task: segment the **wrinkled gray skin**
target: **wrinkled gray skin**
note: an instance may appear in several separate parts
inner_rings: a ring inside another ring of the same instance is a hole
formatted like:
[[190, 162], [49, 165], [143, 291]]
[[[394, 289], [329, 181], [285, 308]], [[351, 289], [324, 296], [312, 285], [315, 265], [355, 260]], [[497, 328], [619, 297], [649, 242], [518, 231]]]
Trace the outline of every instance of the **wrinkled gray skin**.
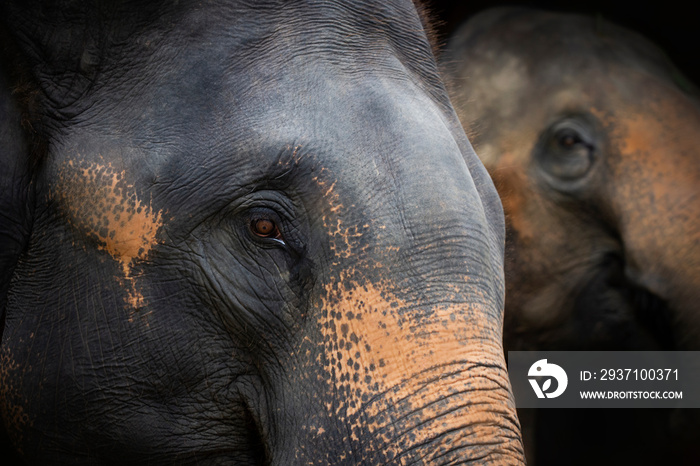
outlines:
[[[4, 312], [8, 287], [16, 263], [26, 244], [24, 239], [28, 236], [29, 227], [27, 213], [31, 210], [32, 201], [26, 188], [31, 178], [29, 171], [28, 158], [29, 150], [21, 126], [21, 113], [10, 91], [10, 86], [4, 75], [0, 73], [0, 204], [0, 246], [0, 288], [0, 335], [4, 326]], [[3, 459], [3, 464], [13, 465], [22, 464], [4, 430], [0, 428], [0, 455]]]
[[[441, 83], [421, 21], [411, 1], [227, 2], [172, 2], [15, 2], [1, 5], [8, 50], [3, 65], [15, 94], [29, 145], [1, 153], [3, 166], [19, 167], [13, 174], [2, 173], [2, 283], [4, 324], [0, 362], [0, 410], [12, 447], [31, 464], [458, 464], [522, 464], [523, 452], [501, 346], [504, 224], [497, 193], [464, 134]], [[6, 123], [19, 132], [15, 116]]]
[[[506, 305], [504, 334], [506, 350], [609, 350], [700, 349], [700, 143], [700, 107], [694, 90], [659, 49], [639, 35], [595, 18], [505, 7], [480, 13], [455, 32], [443, 56], [455, 108], [479, 155], [492, 176], [503, 202], [507, 227], [506, 256]], [[698, 421], [656, 410], [628, 411], [595, 410], [590, 412], [538, 413], [537, 440], [523, 422], [527, 448], [537, 443], [537, 464], [646, 464], [700, 462]]]

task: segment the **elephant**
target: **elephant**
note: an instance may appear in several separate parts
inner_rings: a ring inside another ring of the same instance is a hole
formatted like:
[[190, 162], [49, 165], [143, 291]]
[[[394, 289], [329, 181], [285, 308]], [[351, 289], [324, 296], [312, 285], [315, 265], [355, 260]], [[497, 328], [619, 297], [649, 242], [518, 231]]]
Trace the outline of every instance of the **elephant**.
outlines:
[[697, 183], [700, 179], [700, 158], [693, 142], [700, 120], [696, 89], [676, 70], [659, 49], [635, 33], [594, 18], [514, 8], [488, 10], [473, 18], [452, 36], [444, 56], [447, 80], [453, 83], [451, 98], [478, 154], [492, 176], [503, 202], [507, 225], [505, 342], [510, 349], [698, 349], [700, 317], [693, 304], [700, 300], [700, 225]]
[[1, 183], [2, 299], [3, 327], [0, 370], [0, 413], [11, 446], [27, 464], [234, 464], [297, 465], [454, 464], [458, 462], [523, 465], [522, 441], [502, 349], [504, 221], [498, 193], [467, 139], [446, 93], [424, 29], [426, 21], [413, 1], [255, 1], [188, 0], [148, 2], [61, 0], [53, 2], [6, 2], [2, 4], [4, 100], [9, 106], [2, 123], [16, 150], [3, 150]]
[[[697, 143], [700, 126], [700, 110], [697, 89], [673, 66], [661, 50], [640, 35], [598, 18], [520, 8], [489, 9], [469, 19], [452, 35], [441, 60], [453, 104], [476, 151], [492, 177], [502, 201], [506, 217], [506, 291], [504, 341], [505, 350], [698, 350], [700, 340], [700, 190], [700, 154]], [[662, 410], [538, 410], [535, 434], [529, 433], [529, 410], [520, 410], [528, 459], [538, 458], [537, 464], [685, 464], [700, 462], [697, 439], [700, 424], [674, 419], [675, 414]]]

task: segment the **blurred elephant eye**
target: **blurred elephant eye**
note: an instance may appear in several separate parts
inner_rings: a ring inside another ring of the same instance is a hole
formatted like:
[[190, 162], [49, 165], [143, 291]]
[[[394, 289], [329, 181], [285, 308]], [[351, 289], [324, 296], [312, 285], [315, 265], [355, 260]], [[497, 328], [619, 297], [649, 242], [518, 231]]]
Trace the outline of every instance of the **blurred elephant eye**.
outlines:
[[569, 186], [560, 183], [573, 181], [583, 178], [590, 170], [594, 162], [596, 149], [591, 130], [587, 122], [577, 118], [568, 118], [550, 127], [545, 133], [538, 151], [538, 157], [541, 167], [559, 189], [565, 189]]

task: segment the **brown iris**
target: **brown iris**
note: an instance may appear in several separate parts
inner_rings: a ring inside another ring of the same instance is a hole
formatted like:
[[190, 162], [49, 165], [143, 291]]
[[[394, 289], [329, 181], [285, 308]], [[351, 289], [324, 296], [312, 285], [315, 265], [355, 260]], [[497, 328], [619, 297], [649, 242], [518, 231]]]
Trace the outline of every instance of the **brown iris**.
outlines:
[[281, 235], [277, 226], [275, 222], [269, 219], [263, 219], [254, 220], [251, 224], [251, 228], [254, 234], [260, 237], [266, 238], [270, 238], [279, 239]]
[[561, 146], [567, 149], [572, 149], [576, 145], [583, 142], [577, 135], [572, 133], [568, 131], [566, 131], [559, 137], [558, 141]]
[[576, 143], [576, 139], [572, 136], [569, 135], [569, 136], [564, 137], [562, 141], [563, 145], [567, 147], [571, 147]]

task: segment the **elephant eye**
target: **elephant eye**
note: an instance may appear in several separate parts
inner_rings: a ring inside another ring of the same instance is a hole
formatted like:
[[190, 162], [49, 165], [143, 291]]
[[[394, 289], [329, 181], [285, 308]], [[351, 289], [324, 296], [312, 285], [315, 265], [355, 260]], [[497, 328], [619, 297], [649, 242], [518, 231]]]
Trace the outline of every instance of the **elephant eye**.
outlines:
[[554, 132], [552, 144], [549, 151], [551, 158], [548, 168], [552, 174], [562, 179], [576, 179], [582, 177], [588, 172], [593, 160], [593, 148], [591, 144], [586, 143], [583, 136], [574, 128], [562, 128]]
[[548, 179], [559, 189], [568, 190], [574, 187], [570, 184], [585, 179], [594, 164], [596, 157], [595, 131], [590, 123], [585, 118], [570, 117], [561, 120], [546, 130], [539, 146], [537, 158], [541, 167], [547, 175]]
[[275, 221], [271, 219], [267, 218], [258, 218], [251, 221], [250, 228], [253, 234], [261, 238], [265, 238], [272, 239], [282, 242], [284, 242], [280, 231]]

